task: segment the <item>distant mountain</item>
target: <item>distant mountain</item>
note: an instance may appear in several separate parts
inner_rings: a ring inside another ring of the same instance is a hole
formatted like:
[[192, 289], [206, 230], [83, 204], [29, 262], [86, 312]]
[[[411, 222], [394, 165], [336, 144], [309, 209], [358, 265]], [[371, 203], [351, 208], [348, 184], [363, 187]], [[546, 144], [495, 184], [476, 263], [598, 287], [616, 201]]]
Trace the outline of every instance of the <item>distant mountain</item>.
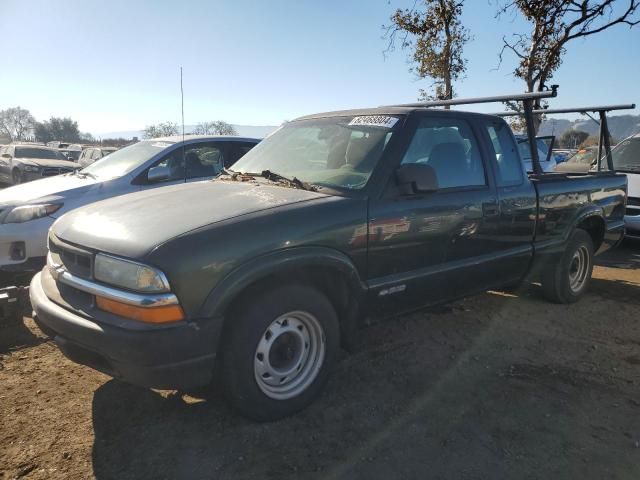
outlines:
[[[598, 135], [599, 127], [595, 122], [587, 118], [571, 121], [559, 118], [549, 117], [542, 123], [539, 131], [539, 135], [554, 135], [558, 137], [562, 135], [566, 130], [572, 129], [585, 131], [591, 135]], [[640, 132], [640, 115], [618, 115], [607, 117], [611, 134], [615, 140], [620, 140], [632, 135]]]
[[[239, 136], [254, 138], [264, 138], [279, 127], [273, 126], [263, 126], [241, 125], [233, 125], [238, 133]], [[143, 130], [131, 130], [127, 131], [117, 131], [93, 134], [94, 137], [103, 139], [108, 138], [121, 138], [130, 139], [134, 137], [142, 139], [144, 135]], [[185, 125], [185, 133], [187, 134], [192, 133], [196, 126], [197, 125]]]

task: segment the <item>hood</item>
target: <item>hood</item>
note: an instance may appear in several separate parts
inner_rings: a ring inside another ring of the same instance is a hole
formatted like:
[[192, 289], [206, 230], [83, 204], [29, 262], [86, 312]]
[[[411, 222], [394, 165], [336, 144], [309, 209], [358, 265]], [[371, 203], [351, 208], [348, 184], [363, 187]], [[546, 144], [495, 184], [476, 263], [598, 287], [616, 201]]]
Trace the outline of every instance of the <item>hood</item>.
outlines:
[[66, 160], [45, 159], [31, 158], [15, 158], [25, 164], [37, 165], [43, 167], [66, 168], [79, 168], [78, 164], [74, 162]]
[[320, 193], [253, 182], [205, 181], [158, 188], [117, 197], [88, 205], [63, 215], [51, 228], [54, 234], [65, 241], [89, 248], [132, 258], [141, 258], [157, 246], [171, 239], [196, 229], [247, 214], [327, 197]]
[[18, 205], [33, 201], [33, 200], [64, 193], [76, 189], [85, 189], [100, 181], [89, 177], [82, 178], [74, 175], [58, 175], [21, 184], [0, 190], [0, 205]]

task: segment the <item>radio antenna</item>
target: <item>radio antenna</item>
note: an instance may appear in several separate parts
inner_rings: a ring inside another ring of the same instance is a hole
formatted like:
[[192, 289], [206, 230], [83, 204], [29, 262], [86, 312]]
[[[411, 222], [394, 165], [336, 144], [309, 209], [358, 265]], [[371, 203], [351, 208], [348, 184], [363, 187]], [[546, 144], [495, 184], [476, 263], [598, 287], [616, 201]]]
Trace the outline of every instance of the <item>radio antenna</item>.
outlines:
[[184, 102], [183, 79], [183, 69], [181, 65], [180, 70], [180, 81], [181, 103], [181, 112], [182, 134], [182, 144], [183, 164], [183, 168], [185, 180], [186, 183], [187, 175], [187, 171], [185, 149], [185, 135], [184, 112]]

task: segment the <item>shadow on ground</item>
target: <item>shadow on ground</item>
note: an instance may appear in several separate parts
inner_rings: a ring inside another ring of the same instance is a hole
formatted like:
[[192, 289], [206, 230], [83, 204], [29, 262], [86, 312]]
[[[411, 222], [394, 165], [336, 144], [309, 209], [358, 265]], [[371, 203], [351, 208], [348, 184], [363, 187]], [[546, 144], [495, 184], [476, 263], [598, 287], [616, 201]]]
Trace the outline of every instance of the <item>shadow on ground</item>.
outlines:
[[[592, 294], [573, 306], [544, 304], [535, 293], [518, 296], [493, 292], [455, 303], [449, 309], [417, 313], [369, 327], [362, 350], [341, 360], [322, 397], [308, 409], [291, 418], [268, 424], [255, 424], [238, 417], [217, 395], [205, 402], [185, 395], [160, 393], [134, 387], [112, 380], [98, 388], [93, 399], [93, 472], [97, 479], [126, 478], [322, 478], [640, 478], [640, 462], [636, 443], [640, 438], [639, 383], [623, 379], [623, 368], [638, 368], [617, 358], [640, 358], [629, 354], [635, 344], [613, 344], [624, 353], [592, 346], [611, 340], [601, 335], [601, 318], [607, 314], [609, 328], [628, 327], [628, 319], [611, 311], [615, 301]], [[602, 280], [597, 286], [614, 298], [628, 299], [635, 289], [618, 282]], [[639, 328], [619, 335], [640, 341]]]

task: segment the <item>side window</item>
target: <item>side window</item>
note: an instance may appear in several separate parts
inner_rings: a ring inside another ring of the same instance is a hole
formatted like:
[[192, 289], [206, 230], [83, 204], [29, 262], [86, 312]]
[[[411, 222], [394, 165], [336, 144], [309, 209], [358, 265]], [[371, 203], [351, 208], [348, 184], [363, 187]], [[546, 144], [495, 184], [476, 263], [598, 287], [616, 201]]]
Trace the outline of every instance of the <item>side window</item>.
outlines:
[[503, 122], [488, 122], [484, 125], [491, 140], [496, 160], [497, 167], [497, 186], [509, 186], [520, 185], [523, 180], [523, 165], [518, 154], [518, 148], [514, 142], [513, 137], [507, 124]]
[[99, 149], [94, 149], [91, 157], [92, 159], [97, 160], [101, 158], [102, 157], [101, 152]]
[[233, 144], [229, 150], [230, 154], [228, 156], [225, 160], [225, 167], [229, 168], [230, 167], [256, 145], [252, 143], [243, 143], [233, 142]]
[[435, 171], [438, 182], [439, 188], [450, 188], [486, 185], [486, 177], [481, 154], [475, 137], [469, 124], [463, 120], [438, 118], [423, 118], [419, 125], [401, 164], [420, 163], [431, 166]]
[[200, 143], [186, 146], [183, 153], [183, 149], [179, 147], [164, 158], [154, 166], [161, 166], [169, 168], [169, 178], [165, 181], [173, 181], [187, 178], [188, 179], [204, 177], [212, 177], [216, 175], [221, 171], [223, 163], [223, 157], [222, 150], [213, 144], [207, 143]]

